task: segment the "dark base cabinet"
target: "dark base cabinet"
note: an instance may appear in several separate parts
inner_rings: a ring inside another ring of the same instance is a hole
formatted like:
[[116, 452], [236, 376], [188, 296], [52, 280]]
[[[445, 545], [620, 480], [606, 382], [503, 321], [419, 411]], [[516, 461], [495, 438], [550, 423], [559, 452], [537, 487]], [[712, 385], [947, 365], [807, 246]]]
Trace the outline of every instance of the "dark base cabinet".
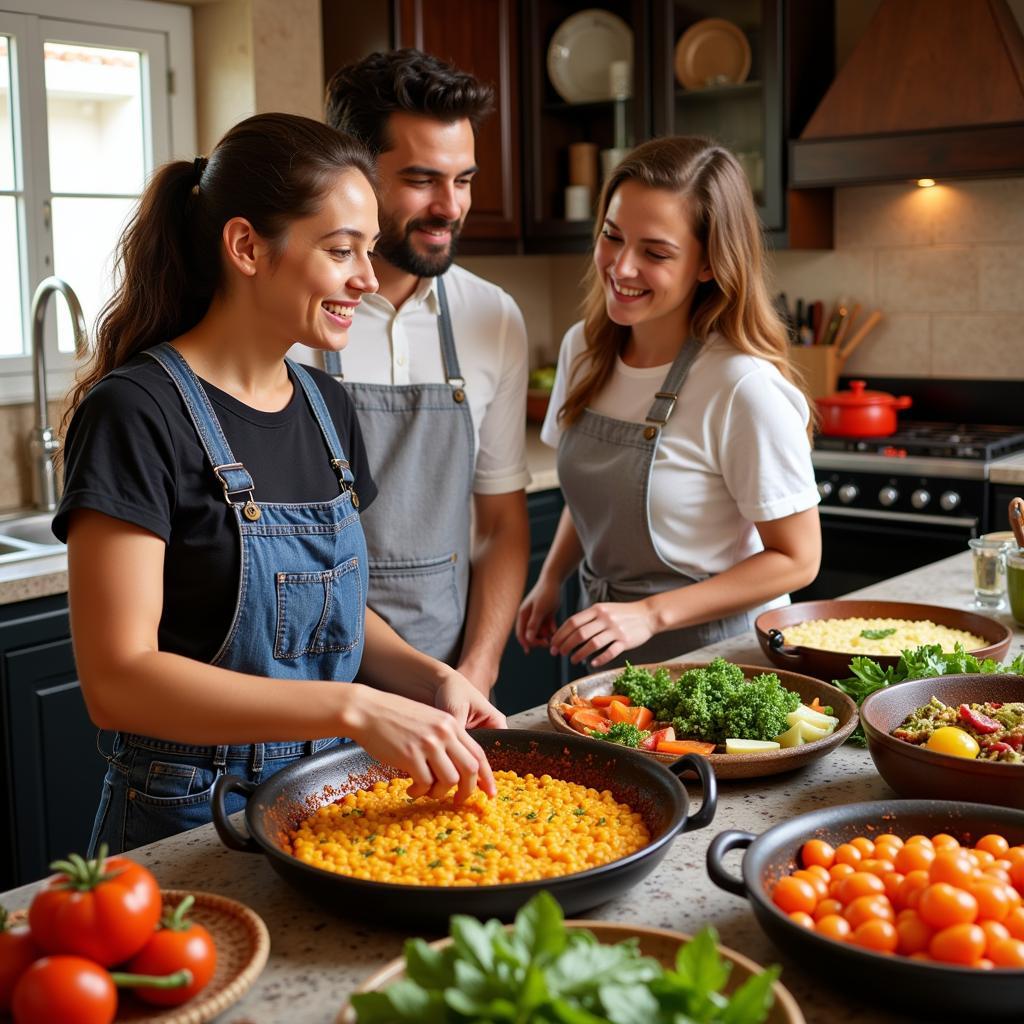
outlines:
[[[507, 716], [545, 703], [554, 691], [583, 673], [581, 668], [570, 665], [567, 657], [554, 658], [543, 648], [534, 649], [529, 655], [524, 654], [513, 634], [510, 638], [501, 662], [498, 681], [492, 693], [492, 702]], [[527, 590], [536, 582], [545, 557], [553, 540], [564, 502], [561, 492], [556, 489], [528, 494], [531, 546]], [[563, 587], [562, 604], [558, 620], [562, 621], [577, 610], [579, 595], [578, 581], [574, 573]]]
[[0, 801], [4, 832], [0, 838], [0, 891], [32, 881], [49, 874], [49, 862], [73, 852], [85, 853], [106, 765], [97, 748], [97, 729], [89, 720], [77, 679], [70, 636], [66, 595], [55, 595], [0, 607], [0, 750], [4, 767]]

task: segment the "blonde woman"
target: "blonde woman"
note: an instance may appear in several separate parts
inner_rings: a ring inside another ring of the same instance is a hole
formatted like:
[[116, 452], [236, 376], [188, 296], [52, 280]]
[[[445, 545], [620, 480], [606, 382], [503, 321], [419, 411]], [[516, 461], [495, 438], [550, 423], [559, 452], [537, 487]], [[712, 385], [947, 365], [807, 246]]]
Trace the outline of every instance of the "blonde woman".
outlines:
[[[555, 389], [541, 439], [558, 450], [558, 473], [567, 504], [538, 581], [519, 607], [516, 636], [525, 649], [540, 645], [593, 666], [661, 661], [746, 630], [759, 610], [788, 601], [788, 592], [812, 581], [820, 562], [820, 530], [808, 435], [810, 408], [787, 362], [785, 330], [770, 304], [764, 279], [761, 232], [749, 187], [733, 155], [702, 137], [659, 138], [640, 146], [613, 172], [602, 193], [583, 321], [570, 328], [562, 343]], [[558, 627], [554, 618], [562, 583], [577, 566], [582, 587], [581, 609]]]

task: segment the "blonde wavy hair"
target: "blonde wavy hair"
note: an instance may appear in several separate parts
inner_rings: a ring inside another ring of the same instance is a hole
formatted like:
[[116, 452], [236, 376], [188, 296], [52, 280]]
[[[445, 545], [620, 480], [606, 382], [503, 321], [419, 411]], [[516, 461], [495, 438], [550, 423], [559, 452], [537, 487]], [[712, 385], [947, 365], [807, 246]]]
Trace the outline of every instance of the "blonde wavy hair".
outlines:
[[[654, 139], [635, 148], [607, 179], [600, 197], [595, 224], [595, 246], [602, 230], [608, 206], [616, 190], [626, 181], [676, 194], [687, 201], [693, 234], [700, 243], [713, 275], [712, 280], [698, 283], [690, 311], [691, 332], [700, 342], [719, 334], [741, 352], [770, 361], [788, 381], [805, 391], [803, 381], [788, 360], [788, 332], [770, 299], [764, 275], [764, 246], [761, 228], [746, 177], [732, 153], [708, 138], [679, 136]], [[604, 280], [592, 261], [584, 279], [586, 294], [583, 303], [585, 347], [571, 368], [568, 395], [557, 416], [564, 427], [574, 423], [611, 378], [615, 363], [629, 337], [630, 329], [613, 323], [607, 315]]]

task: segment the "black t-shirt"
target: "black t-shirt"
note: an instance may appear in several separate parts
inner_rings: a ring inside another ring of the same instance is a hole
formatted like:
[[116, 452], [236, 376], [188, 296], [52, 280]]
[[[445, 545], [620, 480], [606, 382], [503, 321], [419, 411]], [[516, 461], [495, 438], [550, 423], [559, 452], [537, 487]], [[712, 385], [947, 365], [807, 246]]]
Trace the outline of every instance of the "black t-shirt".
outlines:
[[[214, 657], [230, 627], [236, 605], [240, 557], [237, 525], [175, 384], [163, 368], [149, 356], [141, 355], [96, 384], [74, 413], [65, 444], [65, 490], [53, 523], [54, 534], [66, 541], [69, 513], [85, 507], [148, 529], [166, 542], [163, 611], [159, 627], [159, 649], [207, 662]], [[269, 502], [323, 502], [338, 496], [339, 486], [324, 439], [300, 385], [292, 378], [294, 393], [288, 405], [279, 412], [256, 411], [208, 383], [202, 382], [236, 460], [244, 464], [254, 481], [254, 500]], [[307, 367], [323, 397], [352, 470], [361, 508], [365, 510], [376, 495], [355, 410], [343, 386], [321, 370]]]

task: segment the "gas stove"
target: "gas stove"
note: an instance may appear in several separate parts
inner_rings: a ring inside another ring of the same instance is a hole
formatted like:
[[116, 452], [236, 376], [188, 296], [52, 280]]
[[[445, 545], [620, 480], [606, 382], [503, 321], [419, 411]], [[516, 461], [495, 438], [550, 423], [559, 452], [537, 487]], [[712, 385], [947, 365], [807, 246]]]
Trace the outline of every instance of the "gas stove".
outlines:
[[848, 438], [820, 436], [815, 441], [816, 451], [823, 452], [865, 453], [891, 458], [926, 457], [960, 459], [988, 462], [1024, 449], [1024, 430], [1017, 426], [975, 425], [929, 422], [906, 422], [895, 434], [879, 438]]

